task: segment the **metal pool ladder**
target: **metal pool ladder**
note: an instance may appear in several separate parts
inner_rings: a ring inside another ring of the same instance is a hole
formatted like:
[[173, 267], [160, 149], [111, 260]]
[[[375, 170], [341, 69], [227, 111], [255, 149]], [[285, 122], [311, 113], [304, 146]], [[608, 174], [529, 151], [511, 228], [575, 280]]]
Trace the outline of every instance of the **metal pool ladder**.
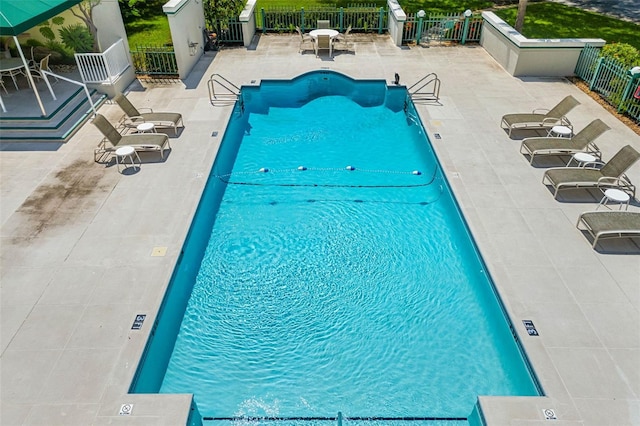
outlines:
[[407, 89], [412, 100], [417, 101], [437, 103], [439, 104], [439, 94], [441, 82], [436, 73], [430, 73], [423, 77], [410, 87]]
[[240, 89], [234, 84], [220, 74], [213, 73], [208, 81], [208, 86], [210, 102], [213, 106], [232, 105], [236, 102], [240, 94]]

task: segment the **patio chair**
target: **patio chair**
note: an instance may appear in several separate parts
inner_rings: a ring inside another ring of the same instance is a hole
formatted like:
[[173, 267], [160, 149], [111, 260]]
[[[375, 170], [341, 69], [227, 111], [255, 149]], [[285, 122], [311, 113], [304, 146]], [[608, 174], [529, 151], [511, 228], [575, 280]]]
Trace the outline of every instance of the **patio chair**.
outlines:
[[5, 94], [8, 94], [8, 92], [4, 83], [3, 79], [0, 76], [0, 87], [4, 90]]
[[295, 26], [296, 30], [300, 38], [299, 51], [299, 53], [307, 49], [304, 49], [305, 42], [309, 44], [310, 48], [309, 50], [314, 50], [314, 42], [312, 37], [308, 34], [303, 33], [299, 26]]
[[344, 50], [349, 50], [350, 46], [350, 33], [352, 29], [352, 25], [349, 25], [345, 32], [337, 35], [334, 41], [334, 44], [336, 44], [335, 48], [337, 49], [343, 46], [344, 46]]
[[451, 19], [442, 19], [435, 25], [429, 28], [422, 34], [421, 38], [421, 42], [426, 41], [427, 44], [430, 44], [431, 40], [437, 40], [440, 45], [445, 38], [446, 38], [448, 34], [455, 26], [456, 21]]
[[139, 133], [127, 135], [121, 135], [113, 125], [101, 114], [97, 114], [92, 122], [100, 131], [105, 136], [94, 151], [94, 161], [98, 162], [105, 155], [115, 151], [118, 148], [124, 146], [131, 146], [137, 151], [160, 151], [161, 158], [164, 159], [164, 150], [170, 147], [169, 139], [167, 135], [162, 133]]
[[317, 29], [329, 29], [330, 27], [330, 21], [328, 20], [317, 20]]
[[599, 150], [593, 141], [605, 132], [611, 128], [599, 119], [595, 119], [579, 132], [571, 138], [545, 137], [539, 137], [527, 138], [522, 141], [520, 152], [530, 156], [530, 162], [532, 165], [536, 155], [571, 155], [578, 152], [584, 151], [597, 154], [599, 157]]
[[582, 213], [579, 217], [576, 226], [579, 230], [584, 230], [588, 232], [593, 239], [592, 247], [595, 248], [600, 238], [629, 238], [640, 237], [640, 212], [618, 211], [592, 211]]
[[532, 130], [544, 129], [548, 130], [554, 126], [561, 125], [570, 125], [569, 121], [566, 117], [567, 113], [580, 104], [573, 96], [569, 95], [554, 107], [550, 110], [544, 113], [542, 109], [536, 109], [529, 113], [514, 113], [504, 115], [501, 120], [501, 127], [508, 129], [509, 137], [513, 129], [534, 129]]
[[[45, 80], [46, 78], [43, 72], [44, 71], [52, 72], [49, 66], [49, 61], [51, 54], [49, 54], [42, 58], [39, 63], [32, 62], [29, 71], [34, 79], [41, 80]], [[59, 80], [54, 76], [56, 82]], [[32, 54], [33, 56], [33, 51]]]
[[153, 123], [156, 128], [173, 128], [176, 135], [178, 134], [177, 127], [184, 127], [181, 113], [167, 112], [155, 112], [150, 108], [145, 108], [149, 112], [140, 112], [123, 94], [119, 93], [114, 96], [114, 100], [126, 114], [120, 120], [120, 124], [129, 129], [135, 129], [140, 124], [147, 122]]
[[329, 50], [329, 57], [332, 57], [332, 48], [333, 44], [331, 39], [329, 35], [318, 35], [316, 40], [315, 43], [315, 49], [316, 57], [320, 56], [319, 55], [319, 51], [322, 50]]
[[619, 151], [605, 164], [601, 168], [589, 167], [562, 167], [549, 169], [544, 173], [542, 181], [545, 184], [551, 185], [554, 190], [554, 198], [556, 198], [558, 193], [561, 189], [574, 188], [582, 188], [586, 189], [593, 188], [618, 188], [630, 192], [635, 196], [635, 187], [623, 173], [640, 158], [640, 153], [628, 144]]

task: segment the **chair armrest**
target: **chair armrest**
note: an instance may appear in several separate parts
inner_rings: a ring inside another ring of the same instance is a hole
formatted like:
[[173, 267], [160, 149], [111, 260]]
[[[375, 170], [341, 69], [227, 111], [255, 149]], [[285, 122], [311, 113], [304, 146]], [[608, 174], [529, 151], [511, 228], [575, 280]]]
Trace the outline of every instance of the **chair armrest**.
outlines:
[[582, 166], [582, 168], [588, 168], [597, 170], [601, 168], [605, 164], [604, 162], [600, 160], [596, 160], [596, 161], [589, 162], [585, 162]]
[[636, 191], [636, 187], [630, 181], [627, 176], [623, 174], [619, 177], [601, 177], [598, 181], [598, 187], [603, 186], [607, 186], [616, 187], [622, 190], [626, 190], [631, 192], [633, 198], [635, 198]]
[[153, 109], [149, 107], [140, 107], [142, 108], [137, 108], [139, 111], [144, 110], [146, 110], [142, 112], [146, 112], [153, 113]]
[[546, 125], [564, 125], [562, 118], [551, 117], [547, 117], [542, 119], [542, 123]]
[[550, 109], [537, 108], [532, 111], [532, 113], [536, 114], [541, 113], [546, 113], [550, 111]]
[[129, 128], [133, 127], [137, 127], [137, 125], [145, 122], [145, 119], [141, 116], [134, 116], [130, 117], [125, 114], [122, 118], [121, 118], [119, 123], [124, 127], [128, 127]]
[[585, 150], [585, 152], [595, 156], [595, 158], [596, 156], [601, 163], [602, 161], [602, 154], [599, 148], [594, 142], [590, 142], [587, 146]]

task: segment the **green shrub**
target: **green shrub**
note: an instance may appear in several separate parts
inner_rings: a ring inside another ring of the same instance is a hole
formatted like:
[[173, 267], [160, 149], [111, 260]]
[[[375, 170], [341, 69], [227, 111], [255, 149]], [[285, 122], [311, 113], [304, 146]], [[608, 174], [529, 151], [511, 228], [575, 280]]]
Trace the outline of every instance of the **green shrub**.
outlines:
[[613, 43], [607, 44], [601, 49], [601, 56], [614, 59], [627, 68], [640, 65], [640, 51], [631, 45], [624, 43]]
[[34, 39], [29, 39], [24, 43], [29, 47], [37, 47], [44, 46], [44, 45], [41, 41]]
[[76, 24], [70, 26], [62, 27], [59, 31], [60, 36], [64, 45], [71, 50], [78, 53], [88, 53], [93, 51], [93, 38], [84, 24]]
[[46, 43], [46, 47], [50, 50], [52, 54], [51, 58], [50, 63], [58, 64], [75, 64], [75, 59], [72, 51], [68, 49], [61, 43], [57, 41], [53, 41]]

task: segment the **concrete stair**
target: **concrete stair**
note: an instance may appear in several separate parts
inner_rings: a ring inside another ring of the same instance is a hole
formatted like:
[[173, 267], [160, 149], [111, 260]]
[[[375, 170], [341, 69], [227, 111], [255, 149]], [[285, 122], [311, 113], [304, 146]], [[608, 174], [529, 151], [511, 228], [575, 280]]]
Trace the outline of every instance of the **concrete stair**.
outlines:
[[[57, 94], [58, 100], [55, 105], [46, 105], [47, 115], [42, 116], [33, 95], [29, 103], [33, 105], [30, 109], [37, 112], [28, 112], [20, 116], [4, 114], [0, 117], [0, 142], [4, 143], [21, 142], [47, 142], [64, 143], [88, 120], [92, 117], [93, 111], [84, 90], [78, 86], [74, 86], [72, 90], [63, 91], [61, 95]], [[91, 98], [96, 108], [106, 101], [106, 96], [94, 90], [90, 92]], [[25, 89], [20, 91], [28, 93]], [[49, 93], [45, 94], [50, 97]]]

